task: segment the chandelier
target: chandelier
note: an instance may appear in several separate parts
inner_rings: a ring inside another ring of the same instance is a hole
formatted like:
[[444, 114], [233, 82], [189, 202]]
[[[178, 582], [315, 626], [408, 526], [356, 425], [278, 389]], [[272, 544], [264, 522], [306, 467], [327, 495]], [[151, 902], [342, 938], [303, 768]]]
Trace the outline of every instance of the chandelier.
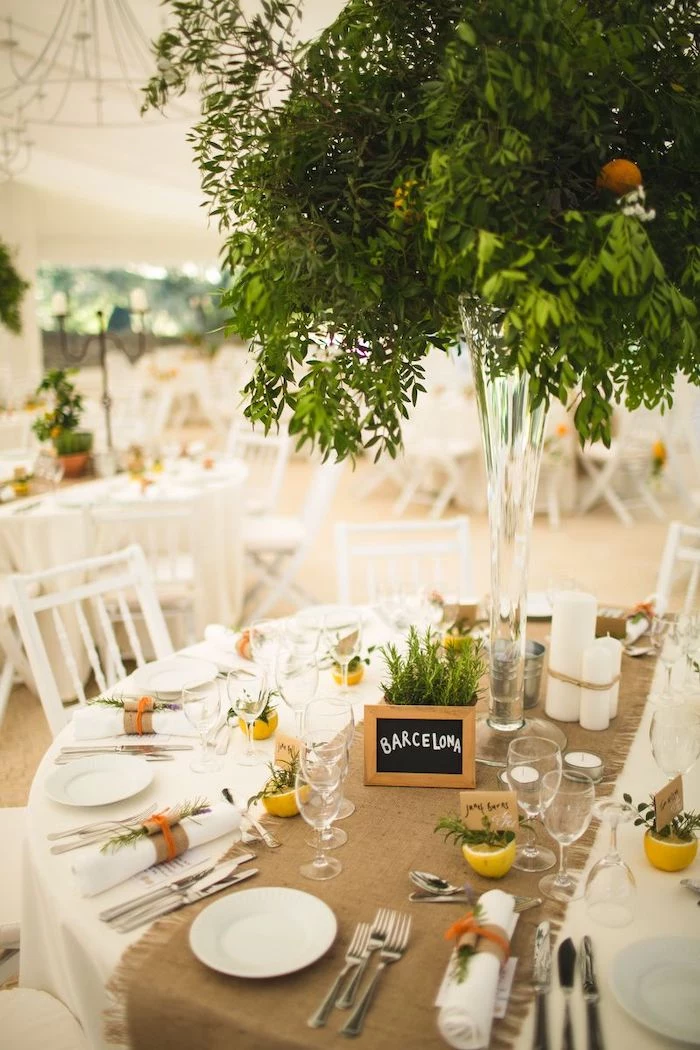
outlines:
[[[0, 178], [16, 177], [29, 163], [37, 127], [51, 125], [64, 128], [106, 127], [121, 128], [143, 125], [164, 119], [157, 114], [141, 118], [142, 89], [154, 70], [154, 58], [149, 38], [137, 20], [128, 0], [63, 0], [57, 19], [48, 33], [10, 17], [0, 22]], [[194, 113], [181, 104], [174, 116], [190, 120]]]

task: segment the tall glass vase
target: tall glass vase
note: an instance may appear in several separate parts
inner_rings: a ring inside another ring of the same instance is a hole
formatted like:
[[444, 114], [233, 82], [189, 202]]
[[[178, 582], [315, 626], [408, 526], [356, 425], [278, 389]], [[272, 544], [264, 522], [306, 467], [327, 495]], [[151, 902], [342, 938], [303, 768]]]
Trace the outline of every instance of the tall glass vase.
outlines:
[[477, 723], [476, 760], [493, 765], [505, 765], [509, 742], [517, 735], [545, 736], [563, 746], [566, 739], [560, 728], [543, 719], [525, 719], [523, 713], [529, 547], [543, 446], [546, 409], [541, 405], [533, 409], [529, 403], [529, 374], [517, 370], [501, 375], [490, 375], [486, 366], [487, 354], [495, 352], [501, 336], [498, 316], [485, 320], [471, 312], [469, 299], [464, 301], [462, 314], [466, 340], [470, 350], [487, 476], [491, 582], [489, 654], [490, 682], [489, 711]]

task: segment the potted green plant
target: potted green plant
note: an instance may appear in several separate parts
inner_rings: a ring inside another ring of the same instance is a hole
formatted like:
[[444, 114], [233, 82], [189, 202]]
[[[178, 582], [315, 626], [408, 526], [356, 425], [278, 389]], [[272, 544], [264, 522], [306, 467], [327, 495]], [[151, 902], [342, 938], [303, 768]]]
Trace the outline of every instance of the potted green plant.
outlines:
[[465, 640], [465, 645], [444, 647], [439, 639], [434, 637], [428, 629], [421, 638], [415, 627], [410, 627], [405, 651], [401, 651], [391, 642], [379, 650], [385, 661], [389, 678], [382, 684], [385, 702], [397, 706], [412, 705], [446, 707], [454, 706], [473, 707], [477, 702], [480, 682], [486, 670], [481, 642], [474, 639]]
[[5, 243], [0, 240], [0, 323], [13, 333], [19, 335], [21, 331], [21, 317], [20, 310], [23, 297], [30, 285], [20, 276], [13, 263], [11, 254]]
[[[668, 824], [658, 831], [656, 826], [654, 803], [641, 802], [636, 805], [638, 815], [634, 822], [634, 826], [643, 826], [647, 829], [644, 836], [644, 850], [648, 860], [656, 868], [667, 871], [679, 871], [689, 866], [695, 858], [698, 849], [697, 834], [700, 830], [700, 813], [684, 811], [674, 816]], [[624, 793], [623, 798], [628, 804], [633, 805], [631, 795]]]
[[92, 448], [93, 434], [79, 429], [83, 411], [83, 398], [69, 377], [75, 370], [51, 369], [46, 372], [37, 389], [37, 396], [48, 396], [48, 408], [32, 423], [32, 428], [40, 441], [50, 441], [64, 468], [64, 477], [78, 477], [83, 473]]

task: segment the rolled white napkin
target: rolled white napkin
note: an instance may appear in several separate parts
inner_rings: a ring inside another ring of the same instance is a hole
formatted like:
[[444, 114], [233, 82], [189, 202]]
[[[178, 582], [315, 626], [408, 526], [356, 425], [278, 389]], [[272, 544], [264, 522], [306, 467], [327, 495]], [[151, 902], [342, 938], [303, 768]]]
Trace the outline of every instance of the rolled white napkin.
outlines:
[[[99, 846], [92, 847], [76, 860], [72, 868], [83, 896], [93, 896], [151, 867], [156, 861], [156, 849], [153, 838], [144, 836], [132, 846], [125, 846], [117, 850], [101, 852]], [[216, 803], [211, 808], [210, 812], [184, 819], [180, 824], [186, 831], [190, 847], [198, 846], [235, 831], [239, 828], [243, 811], [227, 803]]]
[[[471, 957], [466, 978], [460, 984], [453, 977], [448, 980], [441, 994], [441, 1004], [438, 1015], [438, 1028], [444, 1039], [457, 1050], [479, 1050], [488, 1046], [492, 1024], [496, 993], [501, 965], [497, 957], [491, 953], [481, 952]], [[479, 902], [482, 912], [479, 917], [480, 924], [495, 924], [504, 929], [510, 938], [515, 922], [513, 896], [500, 890], [491, 890], [481, 895]]]
[[[96, 704], [88, 704], [77, 709], [73, 716], [72, 723], [75, 740], [88, 740], [112, 737], [124, 733], [124, 721], [123, 712], [117, 709]], [[196, 732], [182, 710], [165, 710], [152, 712], [153, 731], [158, 734], [166, 734], [178, 736], [195, 736]]]

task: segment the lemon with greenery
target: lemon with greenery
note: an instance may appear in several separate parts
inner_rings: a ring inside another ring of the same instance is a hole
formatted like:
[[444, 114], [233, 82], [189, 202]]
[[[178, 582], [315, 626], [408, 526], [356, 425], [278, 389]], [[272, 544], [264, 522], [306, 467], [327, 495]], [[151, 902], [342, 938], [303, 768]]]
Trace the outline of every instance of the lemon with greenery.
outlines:
[[[253, 739], [260, 740], [269, 738], [277, 729], [278, 723], [277, 705], [275, 701], [279, 694], [275, 691], [271, 690], [267, 692], [265, 706], [263, 710], [253, 723]], [[247, 732], [247, 727], [245, 721], [237, 716], [234, 708], [230, 708], [226, 717], [229, 723], [236, 721], [243, 732]]]
[[272, 815], [283, 817], [290, 817], [299, 814], [295, 791], [296, 776], [299, 770], [299, 763], [298, 752], [293, 752], [290, 762], [281, 762], [278, 766], [271, 762], [268, 766], [270, 775], [262, 790], [248, 800], [248, 806], [260, 800], [267, 811]]
[[446, 840], [452, 838], [461, 847], [464, 858], [472, 869], [484, 877], [498, 879], [504, 877], [512, 867], [516, 856], [516, 837], [514, 829], [494, 829], [488, 815], [483, 816], [481, 829], [469, 829], [458, 816], [441, 817], [434, 831], [444, 831]]
[[267, 0], [254, 15], [238, 0], [165, 0], [170, 23], [156, 43], [157, 71], [147, 86], [145, 107], [164, 107], [192, 85], [200, 89], [202, 116], [191, 134], [211, 215], [220, 225], [232, 283], [222, 296], [232, 327], [257, 348], [257, 368], [246, 388], [248, 418], [270, 428], [286, 413], [291, 433], [343, 458], [366, 448], [396, 454], [404, 421], [423, 388], [424, 358], [430, 347], [448, 348], [460, 339], [459, 300], [465, 295], [476, 326], [500, 317], [503, 337], [486, 349], [490, 374], [527, 370], [531, 402], [575, 401], [575, 424], [581, 438], [610, 440], [613, 407], [622, 398], [630, 408], [669, 403], [677, 373], [700, 384], [698, 343], [700, 107], [696, 0], [415, 0], [349, 0], [336, 19], [311, 42], [299, 39], [299, 6], [287, 0]]
[[[700, 830], [700, 814], [693, 811], [683, 811], [673, 817], [669, 824], [658, 830], [656, 829], [655, 810], [653, 803], [644, 802], [636, 804], [637, 816], [634, 821], [634, 826], [643, 826], [647, 828], [644, 839], [644, 850], [648, 860], [656, 868], [667, 871], [679, 871], [689, 866], [695, 858], [698, 848], [697, 834]], [[623, 800], [633, 806], [631, 795], [624, 793]]]

